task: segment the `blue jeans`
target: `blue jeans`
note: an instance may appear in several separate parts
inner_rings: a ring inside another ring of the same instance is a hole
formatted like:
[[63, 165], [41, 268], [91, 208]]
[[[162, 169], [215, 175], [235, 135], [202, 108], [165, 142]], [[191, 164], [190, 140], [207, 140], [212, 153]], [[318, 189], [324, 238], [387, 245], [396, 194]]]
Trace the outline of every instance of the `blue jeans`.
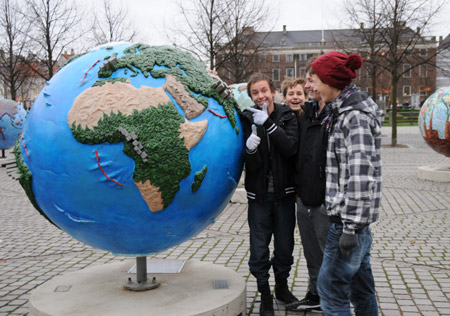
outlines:
[[[252, 274], [257, 280], [258, 285], [268, 283], [270, 267], [273, 266], [274, 274], [276, 279], [288, 279], [293, 260], [295, 217], [295, 196], [289, 196], [281, 200], [275, 201], [274, 194], [268, 192], [266, 202], [262, 203], [252, 200], [248, 200], [248, 221], [250, 229], [250, 250], [249, 267]], [[271, 240], [273, 234], [274, 240], [274, 250], [273, 257], [271, 260], [269, 247]]]
[[327, 238], [329, 226], [329, 219], [324, 205], [316, 207], [308, 207], [304, 205], [300, 198], [297, 201], [297, 220], [300, 233], [304, 256], [306, 260], [309, 277], [309, 290], [313, 295], [317, 295], [317, 280], [322, 262], [323, 254]]
[[341, 224], [331, 223], [329, 231], [322, 264], [319, 275], [318, 282], [318, 290], [321, 301], [321, 308], [326, 316], [350, 316], [350, 300], [354, 307], [354, 311], [357, 316], [364, 315], [371, 316], [378, 315], [378, 307], [375, 292], [375, 286], [370, 263], [370, 251], [372, 240], [371, 232], [368, 226], [361, 230], [358, 237], [359, 247], [352, 249], [348, 256], [343, 256], [339, 248], [339, 240], [342, 233], [343, 225]]

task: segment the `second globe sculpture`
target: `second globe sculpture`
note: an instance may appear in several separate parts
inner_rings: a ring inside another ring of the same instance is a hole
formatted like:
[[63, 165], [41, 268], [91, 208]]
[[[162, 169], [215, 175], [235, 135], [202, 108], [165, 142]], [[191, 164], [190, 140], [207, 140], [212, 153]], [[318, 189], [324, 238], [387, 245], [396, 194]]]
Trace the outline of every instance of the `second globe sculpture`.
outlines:
[[75, 238], [89, 245], [118, 254], [142, 256], [165, 250], [192, 237], [211, 224], [226, 206], [239, 181], [243, 165], [243, 137], [234, 99], [218, 90], [217, 80], [207, 72], [205, 66], [186, 52], [168, 46], [154, 47], [141, 44], [120, 43], [104, 45], [70, 61], [49, 81], [34, 103], [24, 127], [23, 134], [15, 150], [21, 176], [20, 181], [32, 203], [51, 222]]

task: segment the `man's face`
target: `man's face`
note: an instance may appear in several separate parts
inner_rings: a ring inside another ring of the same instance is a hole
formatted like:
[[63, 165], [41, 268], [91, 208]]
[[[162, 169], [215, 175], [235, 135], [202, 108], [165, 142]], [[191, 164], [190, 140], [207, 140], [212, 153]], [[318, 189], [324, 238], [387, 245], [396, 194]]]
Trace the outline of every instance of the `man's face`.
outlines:
[[294, 111], [300, 111], [301, 107], [305, 102], [306, 98], [304, 90], [302, 85], [299, 84], [295, 86], [287, 89], [286, 95], [284, 98], [284, 102]]
[[307, 90], [309, 92], [309, 96], [312, 100], [319, 101], [321, 100], [321, 98], [320, 94], [314, 87], [311, 75], [309, 71], [306, 75], [306, 79], [305, 90]]
[[318, 91], [319, 92], [322, 99], [325, 103], [330, 101], [333, 100], [339, 96], [340, 92], [341, 91], [324, 83], [321, 80], [316, 74], [312, 74], [311, 76], [314, 89]]
[[262, 108], [263, 103], [267, 103], [268, 108], [272, 108], [273, 106], [273, 99], [275, 95], [275, 91], [271, 91], [269, 84], [266, 80], [261, 80], [251, 84], [250, 91], [252, 101], [260, 108]]

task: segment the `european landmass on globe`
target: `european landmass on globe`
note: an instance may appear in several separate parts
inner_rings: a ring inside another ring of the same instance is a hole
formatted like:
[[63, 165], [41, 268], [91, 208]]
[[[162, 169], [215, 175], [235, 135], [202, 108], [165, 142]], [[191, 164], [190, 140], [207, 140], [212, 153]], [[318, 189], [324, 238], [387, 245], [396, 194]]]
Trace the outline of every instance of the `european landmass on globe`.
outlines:
[[[47, 83], [33, 106], [21, 137], [16, 146], [15, 151], [21, 176], [20, 181], [34, 206], [50, 221], [76, 238], [96, 247], [122, 254], [152, 253], [169, 247], [197, 233], [213, 221], [226, 205], [239, 180], [243, 165], [242, 152], [243, 142], [236, 102], [217, 88], [221, 79], [206, 70], [204, 64], [186, 52], [167, 46], [152, 47], [147, 45], [124, 43], [97, 48], [70, 61]], [[117, 240], [128, 232], [130, 241]]]

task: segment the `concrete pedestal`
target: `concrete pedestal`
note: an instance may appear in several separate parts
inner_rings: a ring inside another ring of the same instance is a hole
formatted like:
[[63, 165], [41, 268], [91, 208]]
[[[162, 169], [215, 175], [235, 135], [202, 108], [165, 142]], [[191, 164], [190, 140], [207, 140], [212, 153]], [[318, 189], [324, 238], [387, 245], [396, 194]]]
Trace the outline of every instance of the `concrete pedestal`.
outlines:
[[440, 182], [450, 182], [450, 167], [448, 166], [423, 166], [418, 168], [418, 176], [420, 179], [433, 181]]
[[161, 284], [158, 288], [149, 291], [137, 292], [127, 290], [123, 287], [129, 277], [135, 278], [134, 274], [127, 273], [134, 264], [133, 260], [96, 266], [54, 278], [32, 291], [29, 302], [29, 316], [91, 316], [120, 316], [127, 315], [140, 316], [157, 315], [174, 316], [187, 315], [244, 316], [246, 312], [246, 284], [244, 278], [229, 268], [199, 261], [186, 261], [182, 271], [178, 274], [148, 274], [148, 279], [156, 278]]

